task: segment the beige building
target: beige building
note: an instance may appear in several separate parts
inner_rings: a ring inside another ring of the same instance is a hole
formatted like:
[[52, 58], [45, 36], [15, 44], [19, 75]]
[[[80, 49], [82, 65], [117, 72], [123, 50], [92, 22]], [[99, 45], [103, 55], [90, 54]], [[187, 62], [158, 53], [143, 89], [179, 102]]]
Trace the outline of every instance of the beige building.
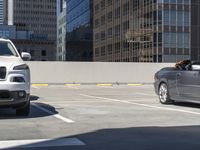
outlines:
[[94, 50], [94, 61], [132, 61], [133, 57], [133, 55], [128, 43], [126, 40], [125, 35], [129, 28], [130, 22], [129, 22], [131, 15], [130, 6], [130, 2], [127, 0], [94, 0], [93, 7], [94, 12], [93, 21], [93, 38], [94, 44], [93, 42]]
[[189, 0], [168, 1], [154, 0], [94, 0], [93, 7], [94, 11], [93, 22], [93, 43], [94, 61], [140, 62], [173, 62], [185, 59], [190, 59], [191, 55], [191, 16], [195, 13], [191, 14], [191, 1]]
[[[56, 0], [4, 0], [4, 4], [6, 7], [4, 20], [5, 24], [11, 25], [15, 25], [17, 31], [28, 31], [29, 35], [28, 34], [28, 39], [25, 39], [17, 38], [17, 43], [16, 43], [20, 50], [23, 49], [27, 49], [27, 45], [33, 46], [35, 51], [34, 54], [35, 60], [52, 60], [56, 60], [56, 39], [57, 31], [56, 4]], [[46, 55], [44, 59], [42, 58], [45, 53], [50, 55]], [[42, 53], [40, 52], [41, 48], [43, 51], [43, 55], [41, 55]], [[34, 46], [34, 44], [39, 44], [38, 46]], [[21, 39], [21, 44], [20, 42]]]

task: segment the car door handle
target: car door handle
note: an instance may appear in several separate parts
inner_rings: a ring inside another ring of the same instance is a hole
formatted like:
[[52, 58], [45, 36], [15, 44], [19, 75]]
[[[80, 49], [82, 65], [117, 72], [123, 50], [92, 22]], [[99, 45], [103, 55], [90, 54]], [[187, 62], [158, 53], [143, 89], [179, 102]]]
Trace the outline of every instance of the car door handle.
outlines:
[[180, 77], [181, 75], [181, 73], [177, 73], [177, 77]]
[[200, 74], [196, 73], [195, 72], [194, 76], [198, 76]]
[[177, 73], [176, 76], [177, 80], [180, 80], [181, 73]]

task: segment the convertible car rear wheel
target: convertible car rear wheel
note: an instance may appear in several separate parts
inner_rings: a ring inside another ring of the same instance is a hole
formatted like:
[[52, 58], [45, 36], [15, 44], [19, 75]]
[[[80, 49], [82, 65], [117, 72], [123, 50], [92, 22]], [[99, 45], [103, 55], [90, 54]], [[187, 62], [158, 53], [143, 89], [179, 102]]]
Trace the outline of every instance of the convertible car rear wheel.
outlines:
[[169, 94], [168, 87], [166, 83], [161, 83], [161, 84], [159, 88], [159, 95], [160, 103], [165, 104], [169, 104], [173, 102], [170, 100]]

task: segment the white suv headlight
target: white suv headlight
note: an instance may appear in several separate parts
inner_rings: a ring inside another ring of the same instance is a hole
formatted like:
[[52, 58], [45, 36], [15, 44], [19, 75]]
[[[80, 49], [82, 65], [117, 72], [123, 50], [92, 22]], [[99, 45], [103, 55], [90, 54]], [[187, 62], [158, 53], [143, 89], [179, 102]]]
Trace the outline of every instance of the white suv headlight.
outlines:
[[12, 69], [15, 70], [28, 70], [29, 68], [29, 66], [25, 64], [17, 66], [16, 66]]

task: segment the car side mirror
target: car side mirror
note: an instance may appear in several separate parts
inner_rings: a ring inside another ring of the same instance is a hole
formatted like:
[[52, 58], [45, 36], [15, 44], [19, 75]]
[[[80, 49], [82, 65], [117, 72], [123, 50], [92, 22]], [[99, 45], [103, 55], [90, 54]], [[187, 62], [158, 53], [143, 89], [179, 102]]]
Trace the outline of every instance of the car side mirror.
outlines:
[[31, 60], [31, 56], [30, 53], [24, 52], [21, 53], [21, 58], [25, 61], [30, 61]]
[[200, 65], [192, 65], [192, 71], [200, 71]]

